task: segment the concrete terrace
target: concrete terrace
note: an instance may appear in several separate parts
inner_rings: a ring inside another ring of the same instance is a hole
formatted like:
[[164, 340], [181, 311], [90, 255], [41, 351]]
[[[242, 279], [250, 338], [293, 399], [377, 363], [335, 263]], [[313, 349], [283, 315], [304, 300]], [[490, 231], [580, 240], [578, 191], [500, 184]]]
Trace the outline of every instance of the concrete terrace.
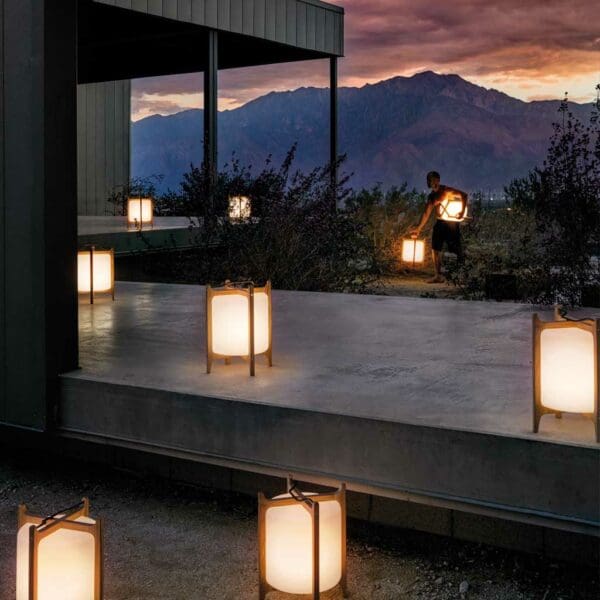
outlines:
[[100, 298], [94, 306], [79, 303], [81, 369], [63, 376], [59, 423], [64, 433], [107, 443], [114, 441], [159, 450], [189, 452], [204, 458], [233, 461], [248, 468], [266, 467], [346, 480], [369, 488], [479, 506], [565, 523], [579, 523], [597, 530], [600, 448], [594, 441], [593, 424], [580, 416], [543, 417], [540, 434], [531, 434], [531, 316], [535, 309], [527, 305], [413, 298], [274, 291], [273, 298], [274, 366], [270, 370], [259, 356], [256, 378], [247, 377], [247, 364], [238, 360], [228, 367], [218, 361], [211, 375], [205, 375], [204, 287], [119, 282], [114, 303]]

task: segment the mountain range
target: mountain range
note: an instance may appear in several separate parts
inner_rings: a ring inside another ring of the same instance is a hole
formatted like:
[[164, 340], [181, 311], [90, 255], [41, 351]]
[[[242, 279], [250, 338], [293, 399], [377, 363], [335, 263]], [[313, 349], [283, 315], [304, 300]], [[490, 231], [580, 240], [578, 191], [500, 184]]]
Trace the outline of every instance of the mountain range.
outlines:
[[[433, 169], [442, 172], [442, 181], [466, 190], [500, 190], [515, 177], [522, 176], [544, 160], [552, 131], [552, 123], [558, 120], [559, 101], [521, 101], [498, 91], [477, 86], [456, 75], [441, 75], [428, 71], [409, 77], [397, 77], [359, 88], [345, 87], [339, 89], [339, 150], [347, 155], [344, 171], [352, 174], [351, 185], [356, 188], [381, 184], [385, 187], [405, 183], [422, 190], [426, 173]], [[296, 168], [306, 171], [328, 161], [329, 93], [327, 89], [304, 87], [291, 92], [272, 92], [235, 109], [219, 112], [219, 163], [221, 167], [235, 154], [241, 163], [259, 170], [269, 154], [278, 165], [294, 142], [298, 144]], [[198, 164], [202, 156], [202, 109], [191, 109], [167, 116], [154, 115], [132, 123], [132, 177], [163, 175], [161, 190], [176, 189], [190, 163]], [[571, 103], [571, 111], [582, 120], [588, 118], [592, 106]]]

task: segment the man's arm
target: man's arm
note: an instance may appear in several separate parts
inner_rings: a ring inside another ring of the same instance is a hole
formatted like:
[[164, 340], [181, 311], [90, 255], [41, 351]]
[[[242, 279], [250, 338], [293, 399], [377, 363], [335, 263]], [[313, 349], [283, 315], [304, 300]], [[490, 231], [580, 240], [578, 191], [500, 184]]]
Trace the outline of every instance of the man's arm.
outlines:
[[426, 206], [425, 210], [421, 217], [420, 221], [417, 227], [411, 230], [411, 236], [415, 238], [420, 235], [421, 231], [428, 221], [435, 205], [429, 201]]

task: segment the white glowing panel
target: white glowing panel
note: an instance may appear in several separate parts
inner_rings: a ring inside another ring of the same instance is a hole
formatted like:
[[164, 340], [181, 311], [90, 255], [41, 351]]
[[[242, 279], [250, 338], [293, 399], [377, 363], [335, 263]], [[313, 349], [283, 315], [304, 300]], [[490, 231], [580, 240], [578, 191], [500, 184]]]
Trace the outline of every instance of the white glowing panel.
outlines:
[[[312, 526], [310, 514], [299, 501], [292, 505], [268, 508], [266, 512], [265, 529], [266, 579], [269, 584], [280, 591], [292, 594], [308, 594], [312, 592]], [[342, 574], [342, 514], [339, 502], [333, 501], [319, 502], [319, 543], [320, 593], [335, 587], [340, 582]], [[290, 498], [289, 493], [276, 498]]]
[[423, 263], [424, 259], [425, 249], [424, 241], [420, 240], [404, 239], [402, 246], [402, 261], [408, 263]]
[[[113, 261], [112, 252], [94, 251], [93, 260], [93, 283], [95, 292], [107, 292], [112, 290], [113, 280]], [[90, 292], [90, 269], [91, 265], [90, 260], [90, 252], [78, 252], [78, 291], [81, 293], [86, 292]]]
[[142, 198], [141, 200], [138, 198], [130, 198], [128, 201], [128, 224], [142, 224], [151, 223], [153, 219], [153, 200], [150, 198]]
[[[95, 539], [92, 533], [74, 530], [58, 526], [53, 532], [41, 540], [38, 546], [37, 579], [37, 600], [95, 600]], [[17, 600], [29, 600], [29, 524], [25, 524], [19, 530], [17, 540]], [[94, 524], [95, 520], [85, 517], [78, 517], [75, 522]]]
[[235, 196], [229, 198], [229, 215], [230, 219], [237, 220], [242, 220], [249, 219], [251, 215], [251, 208], [250, 199], [245, 196]]
[[542, 330], [540, 340], [541, 404], [548, 408], [565, 412], [586, 413], [593, 413], [595, 401], [595, 360], [594, 337], [592, 333], [575, 327], [553, 328]]
[[466, 205], [462, 213], [464, 204], [462, 199], [457, 197], [443, 199], [438, 208], [438, 216], [441, 220], [455, 222], [460, 222], [467, 216], [468, 208]]
[[[245, 294], [226, 294], [218, 295], [212, 298], [212, 352], [226, 356], [245, 356], [249, 354], [250, 333], [249, 322], [249, 297]], [[263, 292], [254, 292], [254, 334], [255, 338], [254, 351], [256, 355], [266, 352], [269, 347], [269, 296]]]

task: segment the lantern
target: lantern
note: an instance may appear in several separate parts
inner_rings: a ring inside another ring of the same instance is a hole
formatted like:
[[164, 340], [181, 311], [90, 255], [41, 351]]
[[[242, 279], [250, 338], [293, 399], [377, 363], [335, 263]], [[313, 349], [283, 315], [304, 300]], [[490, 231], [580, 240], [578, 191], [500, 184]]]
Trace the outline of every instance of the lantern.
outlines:
[[102, 596], [102, 542], [101, 521], [89, 517], [89, 501], [84, 498], [80, 504], [44, 518], [30, 514], [25, 505], [20, 505], [18, 515], [16, 600], [100, 600]]
[[423, 265], [425, 254], [425, 244], [423, 240], [411, 239], [404, 239], [402, 243], [402, 262], [408, 264], [412, 265], [413, 269], [417, 265]]
[[557, 320], [548, 322], [541, 321], [537, 315], [533, 315], [533, 351], [534, 407], [533, 429], [537, 434], [541, 417], [546, 414], [554, 414], [557, 418], [561, 418], [563, 412], [583, 414], [593, 420], [596, 432], [596, 441], [600, 442], [599, 397], [599, 319], [566, 320], [563, 315], [557, 314]]
[[89, 293], [90, 299], [90, 304], [94, 304], [94, 295], [97, 293], [110, 293], [114, 301], [114, 250], [97, 250], [94, 246], [90, 246], [88, 249], [78, 251], [78, 293]]
[[229, 219], [234, 222], [240, 222], [247, 221], [251, 216], [251, 205], [250, 198], [243, 196], [233, 196], [229, 198]]
[[263, 493], [259, 493], [259, 600], [264, 600], [271, 590], [292, 594], [310, 594], [314, 600], [320, 598], [320, 593], [330, 590], [339, 584], [346, 596], [346, 515], [345, 484], [336, 493], [302, 493], [294, 482], [288, 480], [288, 492], [268, 500]]
[[272, 317], [271, 286], [270, 282], [260, 289], [250, 282], [235, 283], [227, 282], [221, 288], [206, 287], [206, 321], [207, 373], [211, 373], [213, 358], [223, 358], [228, 365], [231, 358], [237, 356], [248, 360], [251, 377], [255, 375], [255, 357], [262, 354], [267, 357], [269, 366], [272, 366]]
[[451, 222], [462, 222], [467, 217], [468, 211], [467, 201], [460, 195], [454, 195], [447, 195], [438, 206], [438, 219]]
[[146, 226], [153, 227], [154, 219], [154, 203], [152, 198], [146, 198], [141, 197], [137, 198], [128, 198], [127, 211], [127, 219], [128, 229], [142, 230]]

